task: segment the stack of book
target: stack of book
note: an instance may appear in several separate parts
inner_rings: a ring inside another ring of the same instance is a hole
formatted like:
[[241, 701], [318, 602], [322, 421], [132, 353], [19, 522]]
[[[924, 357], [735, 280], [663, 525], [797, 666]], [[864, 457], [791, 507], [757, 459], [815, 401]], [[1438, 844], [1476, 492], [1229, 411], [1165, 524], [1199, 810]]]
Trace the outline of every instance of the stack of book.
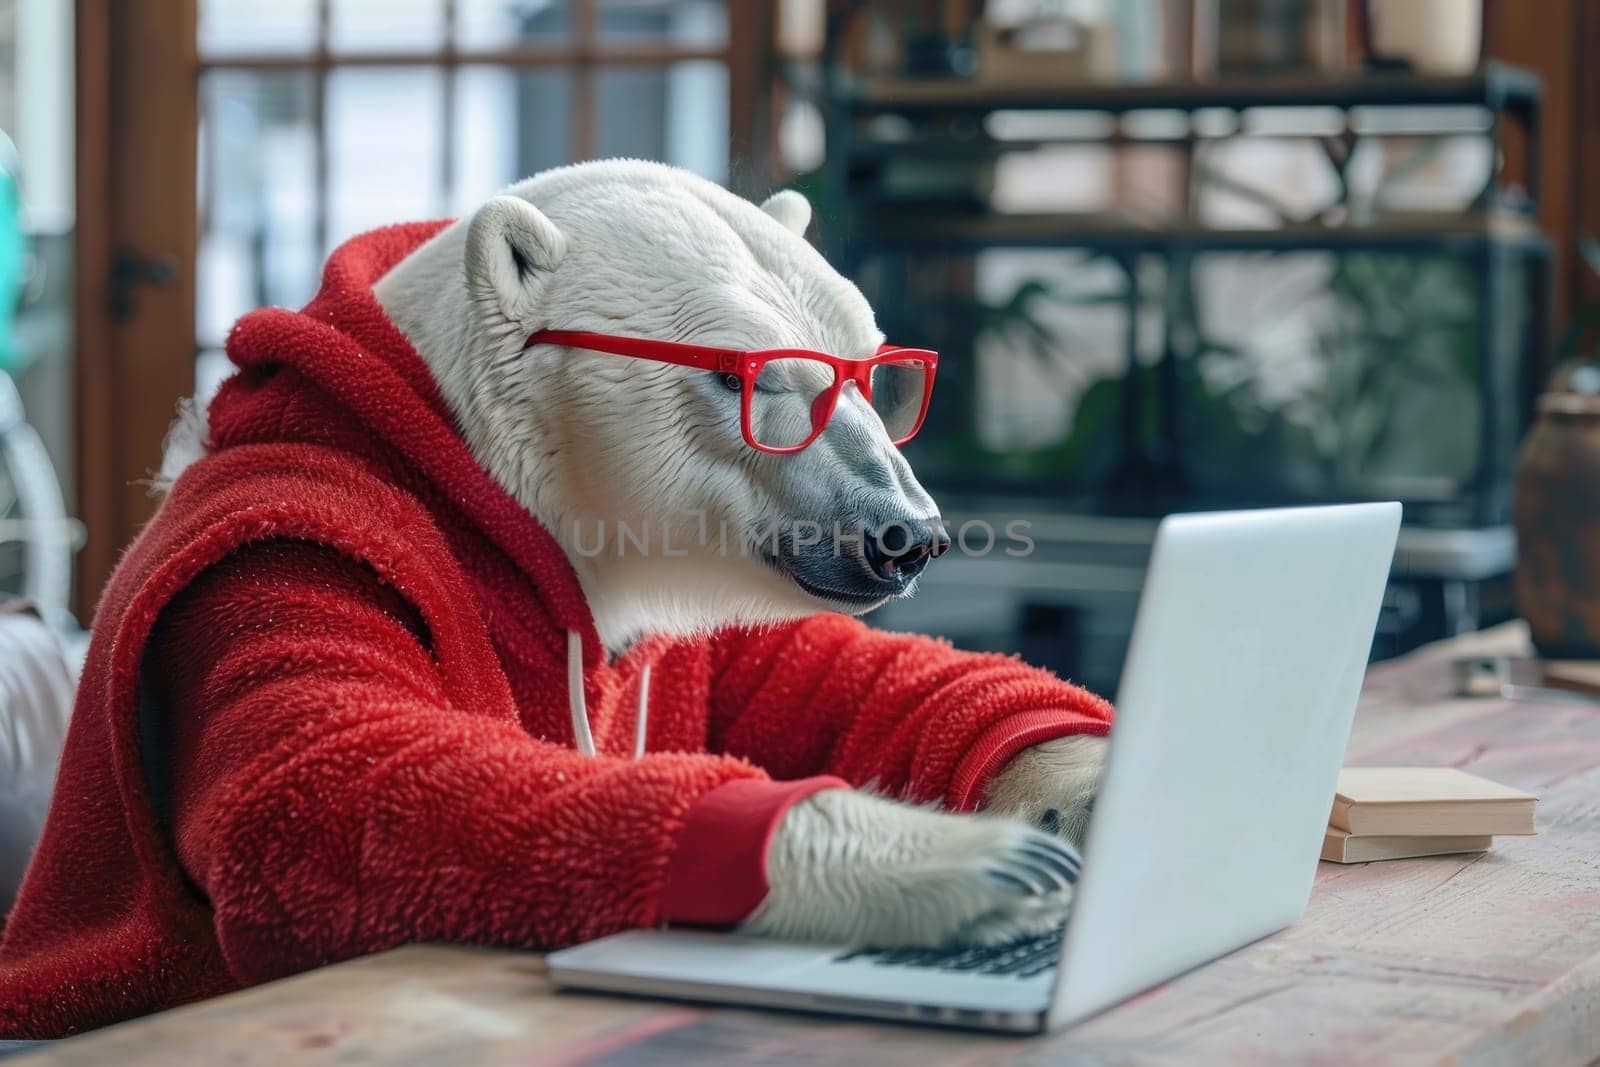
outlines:
[[1342, 770], [1320, 858], [1341, 864], [1488, 850], [1495, 835], [1533, 835], [1536, 797], [1453, 768], [1365, 767]]

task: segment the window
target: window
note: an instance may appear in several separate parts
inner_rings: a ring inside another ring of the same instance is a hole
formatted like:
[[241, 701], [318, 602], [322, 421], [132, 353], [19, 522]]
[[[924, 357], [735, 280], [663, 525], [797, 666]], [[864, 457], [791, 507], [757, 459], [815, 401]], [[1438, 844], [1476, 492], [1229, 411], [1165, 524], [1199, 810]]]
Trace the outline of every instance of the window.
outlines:
[[[77, 369], [72, 378], [77, 505], [88, 534], [78, 556], [77, 610], [85, 619], [118, 556], [156, 505], [146, 488], [179, 397], [213, 389], [229, 367], [220, 353], [227, 330], [240, 315], [263, 304], [300, 305], [313, 294], [326, 253], [352, 233], [383, 223], [460, 214], [515, 179], [554, 165], [610, 154], [632, 154], [674, 161], [752, 196], [770, 191], [774, 161], [768, 149], [776, 30], [771, 4], [728, 0], [189, 0], [135, 4], [117, 0], [26, 0], [30, 10], [76, 12], [77, 63], [38, 47], [15, 55], [40, 58], [39, 71], [75, 78], [77, 227], [72, 239], [76, 268], [53, 276], [71, 279]], [[73, 186], [60, 180], [39, 185], [67, 191]]]
[[732, 23], [765, 5], [728, 4], [720, 0], [273, 0], [201, 0], [198, 33], [200, 58], [199, 229], [196, 278], [197, 380], [202, 392], [212, 388], [230, 369], [220, 350], [229, 325], [250, 308], [271, 304], [298, 306], [313, 294], [326, 253], [350, 235], [390, 222], [461, 214], [518, 178], [571, 161], [612, 155], [663, 159], [725, 184], [730, 180], [734, 81], [748, 68], [743, 28]]

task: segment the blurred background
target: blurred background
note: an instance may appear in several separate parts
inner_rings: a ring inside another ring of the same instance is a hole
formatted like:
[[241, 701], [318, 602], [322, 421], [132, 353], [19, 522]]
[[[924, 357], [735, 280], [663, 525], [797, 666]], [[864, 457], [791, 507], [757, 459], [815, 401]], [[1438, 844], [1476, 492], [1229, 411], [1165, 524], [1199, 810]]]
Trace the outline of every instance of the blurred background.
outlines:
[[1583, 337], [1565, 331], [1600, 294], [1584, 235], [1600, 232], [1600, 0], [535, 0], [0, 0], [0, 590], [28, 592], [64, 631], [87, 619], [112, 564], [155, 504], [145, 487], [179, 397], [213, 389], [229, 368], [219, 351], [231, 321], [255, 306], [307, 301], [327, 251], [350, 235], [383, 223], [466, 212], [515, 178], [570, 161], [624, 154], [673, 162], [753, 197], [796, 186], [817, 208], [811, 238], [868, 293], [891, 340], [942, 351], [941, 376], [926, 430], [907, 450], [953, 529], [1027, 518], [1036, 551], [1016, 558], [976, 534], [928, 575], [920, 597], [874, 616], [882, 624], [944, 633], [964, 646], [1018, 651], [1100, 688], [1115, 685], [1156, 517], [1175, 510], [1399, 497], [1409, 516], [1377, 644], [1379, 656], [1511, 616], [1512, 472], [1538, 389]]

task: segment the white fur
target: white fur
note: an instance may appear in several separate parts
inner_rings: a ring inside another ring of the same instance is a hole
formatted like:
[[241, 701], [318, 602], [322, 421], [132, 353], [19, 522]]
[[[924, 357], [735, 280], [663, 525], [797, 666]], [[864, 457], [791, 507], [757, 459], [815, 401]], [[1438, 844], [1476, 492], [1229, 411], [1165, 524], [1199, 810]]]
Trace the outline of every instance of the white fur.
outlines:
[[811, 205], [803, 195], [793, 190], [783, 190], [774, 194], [762, 203], [761, 209], [796, 235], [804, 236], [812, 217]]
[[1019, 895], [1013, 887], [986, 874], [1017, 861], [1019, 849], [1033, 846], [1044, 836], [1031, 829], [1053, 812], [1050, 822], [1065, 839], [1081, 848], [1105, 754], [1105, 738], [1078, 736], [1045, 742], [1020, 753], [994, 780], [983, 805], [986, 815], [962, 817], [924, 810], [855, 792], [822, 792], [796, 806], [786, 816], [768, 854], [769, 897], [745, 925], [750, 932], [780, 937], [891, 945], [937, 944], [952, 939], [966, 941], [1007, 940], [1059, 923], [1071, 898], [1071, 889]]
[[152, 487], [159, 492], [166, 492], [185, 469], [205, 454], [208, 431], [206, 407], [195, 397], [181, 399], [177, 408], [177, 417], [164, 438], [161, 467], [152, 480]]
[[819, 793], [790, 809], [766, 857], [770, 894], [745, 924], [746, 931], [786, 939], [815, 939], [886, 947], [934, 944], [954, 939], [981, 942], [1013, 939], [1021, 934], [1041, 932], [1060, 922], [1071, 899], [1071, 876], [1062, 874], [1071, 854], [1058, 840], [1010, 819], [993, 816], [957, 816], [900, 804], [861, 791], [832, 790]]
[[[764, 210], [678, 169], [634, 161], [613, 161], [556, 169], [520, 183], [421, 247], [378, 283], [374, 294], [433, 370], [477, 457], [556, 537], [575, 566], [607, 648], [620, 649], [645, 632], [702, 633], [733, 623], [776, 621], [829, 608], [739, 548], [749, 531], [813, 512], [809, 497], [825, 505], [840, 472], [824, 447], [778, 458], [749, 450], [737, 433], [737, 410], [713, 407], [688, 369], [544, 345], [524, 353], [524, 339], [541, 328], [576, 329], [751, 349], [796, 346], [864, 358], [883, 341], [865, 299], [794, 231], [810, 214], [797, 194], [777, 195]], [[834, 421], [856, 427], [890, 481], [879, 491], [905, 512], [931, 514], [934, 506], [860, 398]], [[667, 539], [676, 555], [616, 552], [618, 522]], [[501, 245], [513, 246], [530, 270], [521, 278]], [[604, 552], [581, 551], [600, 543], [598, 521], [607, 522]]]
[[1104, 737], [1072, 736], [1042, 743], [1020, 753], [992, 782], [983, 805], [984, 810], [1018, 816], [1034, 826], [1047, 822], [1054, 824], [1058, 832], [1079, 846], [1083, 843], [1103, 765], [1107, 742]]
[[[933, 514], [933, 504], [864, 401], [847, 389], [826, 434], [799, 455], [771, 456], [749, 449], [740, 438], [737, 412], [700, 371], [544, 345], [524, 351], [525, 339], [540, 329], [586, 330], [748, 349], [799, 347], [864, 358], [883, 341], [867, 302], [802, 238], [812, 212], [802, 196], [779, 192], [759, 208], [681, 170], [638, 161], [606, 161], [552, 170], [513, 186], [414, 251], [373, 288], [378, 301], [428, 364], [478, 461], [557, 537], [579, 576], [606, 648], [619, 651], [645, 632], [686, 634], [795, 617], [838, 605], [803, 592], [791, 579], [739, 548], [766, 523], [868, 514]], [[994, 783], [988, 807], [1021, 818], [953, 816], [850, 791], [824, 791], [791, 809], [775, 835], [768, 858], [771, 894], [747, 926], [775, 935], [901, 945], [1009, 937], [1058, 921], [1071, 893], [1041, 874], [1070, 847], [1027, 826], [1050, 808], [1062, 812], [1068, 828], [1079, 828], [1098, 772], [1100, 743], [1052, 742], [1020, 756]], [[203, 418], [191, 408], [175, 427], [163, 475], [173, 478], [204, 437]], [[669, 540], [646, 554], [615, 551], [619, 520]], [[611, 523], [602, 553], [593, 554], [600, 520]]]

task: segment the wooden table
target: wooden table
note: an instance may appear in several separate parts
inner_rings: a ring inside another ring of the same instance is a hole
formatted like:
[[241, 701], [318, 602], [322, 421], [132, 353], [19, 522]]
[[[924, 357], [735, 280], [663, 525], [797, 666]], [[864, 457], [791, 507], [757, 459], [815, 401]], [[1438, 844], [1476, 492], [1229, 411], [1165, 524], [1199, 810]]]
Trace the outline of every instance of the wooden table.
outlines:
[[323, 1063], [516, 1064], [597, 1062], [704, 1063], [791, 1060], [825, 1064], [1048, 1063], [1439, 1062], [1509, 1064], [1588, 1062], [1600, 1054], [1600, 705], [1452, 698], [1448, 660], [1469, 650], [1523, 651], [1527, 640], [1520, 628], [1508, 627], [1441, 645], [1370, 672], [1351, 748], [1351, 762], [1453, 764], [1541, 794], [1538, 837], [1500, 839], [1489, 854], [1341, 866], [1323, 864], [1309, 911], [1296, 925], [1065, 1032], [1044, 1038], [1019, 1039], [802, 1016], [551, 993], [540, 958], [532, 953], [439, 946], [407, 947], [97, 1032], [11, 1062], [21, 1064]]

